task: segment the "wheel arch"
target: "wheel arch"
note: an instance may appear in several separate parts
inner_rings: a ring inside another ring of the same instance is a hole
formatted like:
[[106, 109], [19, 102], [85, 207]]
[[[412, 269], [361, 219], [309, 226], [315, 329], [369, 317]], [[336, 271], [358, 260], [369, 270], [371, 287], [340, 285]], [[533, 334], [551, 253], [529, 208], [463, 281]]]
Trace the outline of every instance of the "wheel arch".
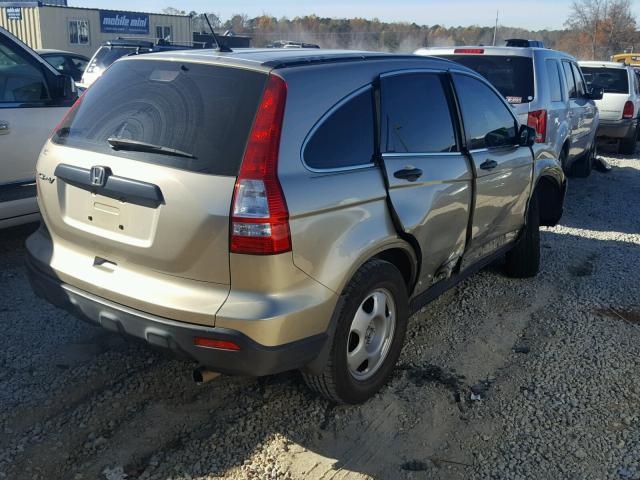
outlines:
[[534, 187], [533, 194], [537, 199], [541, 226], [555, 226], [559, 221], [562, 216], [564, 203], [564, 199], [566, 191], [566, 181], [560, 182], [554, 175], [546, 174], [542, 174], [538, 178]]
[[338, 292], [339, 294], [344, 290], [358, 270], [369, 261], [373, 259], [378, 259], [386, 261], [395, 266], [400, 272], [404, 280], [408, 295], [411, 296], [412, 291], [418, 277], [419, 263], [418, 264], [419, 254], [411, 244], [403, 239], [398, 238], [396, 241], [379, 245], [363, 252], [358, 261], [353, 264], [343, 281]]

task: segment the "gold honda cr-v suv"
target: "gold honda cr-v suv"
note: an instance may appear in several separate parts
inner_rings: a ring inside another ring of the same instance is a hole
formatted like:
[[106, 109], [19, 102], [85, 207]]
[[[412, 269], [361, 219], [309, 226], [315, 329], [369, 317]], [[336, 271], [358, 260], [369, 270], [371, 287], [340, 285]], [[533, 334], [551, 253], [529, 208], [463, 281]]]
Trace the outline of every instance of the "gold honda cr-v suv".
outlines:
[[37, 294], [91, 322], [192, 359], [214, 372], [260, 376], [300, 368], [310, 386], [333, 401], [354, 403], [366, 400], [386, 383], [399, 356], [410, 313], [489, 262], [506, 254], [506, 271], [515, 276], [535, 275], [539, 261], [539, 225], [554, 225], [561, 216], [566, 181], [555, 158], [533, 161], [534, 130], [518, 124], [509, 106], [482, 77], [460, 65], [432, 58], [343, 51], [265, 49], [236, 52], [195, 51], [152, 54], [119, 60], [77, 102], [57, 127], [42, 151], [37, 168], [42, 227], [27, 240], [30, 280]]

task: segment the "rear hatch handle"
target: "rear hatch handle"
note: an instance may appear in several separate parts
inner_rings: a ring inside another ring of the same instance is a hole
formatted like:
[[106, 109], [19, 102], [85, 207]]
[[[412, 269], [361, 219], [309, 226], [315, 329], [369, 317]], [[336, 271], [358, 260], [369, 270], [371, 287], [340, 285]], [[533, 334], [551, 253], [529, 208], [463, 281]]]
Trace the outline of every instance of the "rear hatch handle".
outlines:
[[113, 175], [109, 167], [95, 166], [89, 169], [66, 164], [59, 164], [54, 171], [55, 176], [69, 184], [88, 191], [124, 202], [152, 208], [156, 208], [160, 205], [165, 203], [162, 192], [157, 185], [128, 178]]

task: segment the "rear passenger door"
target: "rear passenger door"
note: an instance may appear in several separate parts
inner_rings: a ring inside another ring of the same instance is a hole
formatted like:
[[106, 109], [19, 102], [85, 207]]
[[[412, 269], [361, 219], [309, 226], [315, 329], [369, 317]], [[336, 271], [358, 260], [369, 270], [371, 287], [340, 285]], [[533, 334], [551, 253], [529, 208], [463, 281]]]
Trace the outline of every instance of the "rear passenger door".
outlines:
[[571, 157], [579, 156], [586, 151], [588, 138], [585, 134], [584, 121], [585, 123], [585, 101], [580, 99], [578, 87], [573, 71], [572, 62], [563, 59], [562, 64], [564, 74], [565, 82], [567, 86], [569, 101], [569, 109], [568, 114], [571, 127], [570, 153]]
[[389, 196], [396, 220], [402, 230], [416, 239], [421, 249], [421, 270], [419, 290], [423, 290], [435, 282], [448, 277], [464, 251], [470, 214], [472, 188], [472, 176], [470, 164], [459, 148], [458, 136], [452, 114], [450, 90], [444, 72], [420, 71], [396, 72], [383, 75], [380, 80], [380, 151], [388, 180]]
[[585, 149], [589, 149], [592, 130], [594, 126], [596, 111], [595, 101], [587, 98], [587, 86], [582, 73], [578, 65], [572, 62], [571, 65], [572, 70], [576, 84], [577, 94], [577, 99], [576, 101], [582, 109], [582, 116], [581, 121], [580, 134], [584, 136]]
[[531, 186], [533, 166], [533, 155], [530, 147], [519, 147], [518, 136], [519, 125], [510, 108], [499, 94], [485, 83], [474, 77], [461, 73], [453, 73], [453, 79], [465, 130], [466, 146], [475, 170], [475, 197], [470, 244], [465, 261], [473, 261], [485, 256], [516, 237], [523, 224]]
[[554, 59], [548, 59], [545, 61], [548, 83], [550, 103], [548, 107], [548, 113], [546, 135], [546, 143], [550, 144], [555, 152], [559, 152], [562, 145], [566, 137], [569, 133], [564, 125], [567, 117], [568, 109], [567, 110], [568, 98], [563, 93], [561, 77], [563, 74], [558, 60]]

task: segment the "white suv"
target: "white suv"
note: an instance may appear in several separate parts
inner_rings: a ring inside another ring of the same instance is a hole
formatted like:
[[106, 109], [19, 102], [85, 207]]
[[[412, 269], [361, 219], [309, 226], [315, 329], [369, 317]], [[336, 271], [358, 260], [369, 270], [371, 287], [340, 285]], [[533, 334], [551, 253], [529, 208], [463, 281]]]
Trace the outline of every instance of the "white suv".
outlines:
[[588, 84], [594, 87], [602, 88], [604, 92], [603, 98], [596, 103], [600, 113], [600, 123], [597, 133], [598, 138], [618, 140], [618, 152], [622, 154], [630, 154], [634, 153], [639, 132], [638, 119], [640, 112], [640, 83], [634, 68], [617, 62], [595, 61], [581, 61], [579, 65]]
[[6, 30], [0, 27], [0, 228], [31, 222], [38, 219], [38, 208], [36, 200], [35, 167], [40, 152], [51, 131], [78, 96], [73, 78], [57, 71], [41, 57]]

